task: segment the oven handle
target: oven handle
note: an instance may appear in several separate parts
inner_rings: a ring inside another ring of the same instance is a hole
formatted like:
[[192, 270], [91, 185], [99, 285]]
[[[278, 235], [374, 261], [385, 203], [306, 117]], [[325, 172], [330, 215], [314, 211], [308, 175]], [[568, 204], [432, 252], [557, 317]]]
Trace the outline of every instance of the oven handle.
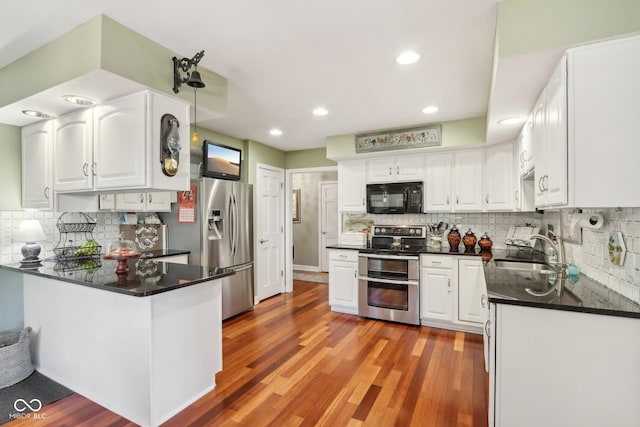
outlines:
[[419, 286], [419, 281], [413, 281], [415, 280], [407, 281], [403, 281], [387, 279], [382, 279], [364, 276], [360, 276], [359, 279], [365, 281], [369, 281], [381, 283], [393, 284], [402, 285]]
[[377, 254], [361, 253], [360, 252], [359, 257], [368, 258], [388, 259], [403, 260], [413, 260], [417, 261], [419, 260], [419, 256], [399, 255], [383, 255]]

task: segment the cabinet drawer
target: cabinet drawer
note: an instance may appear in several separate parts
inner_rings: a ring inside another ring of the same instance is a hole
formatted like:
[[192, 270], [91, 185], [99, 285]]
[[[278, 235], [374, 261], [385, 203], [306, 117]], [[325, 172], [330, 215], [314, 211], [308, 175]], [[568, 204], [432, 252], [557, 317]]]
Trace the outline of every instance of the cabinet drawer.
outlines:
[[358, 250], [330, 250], [329, 260], [334, 261], [345, 261], [358, 262]]
[[447, 268], [453, 268], [453, 257], [445, 256], [421, 255], [421, 266], [424, 267]]

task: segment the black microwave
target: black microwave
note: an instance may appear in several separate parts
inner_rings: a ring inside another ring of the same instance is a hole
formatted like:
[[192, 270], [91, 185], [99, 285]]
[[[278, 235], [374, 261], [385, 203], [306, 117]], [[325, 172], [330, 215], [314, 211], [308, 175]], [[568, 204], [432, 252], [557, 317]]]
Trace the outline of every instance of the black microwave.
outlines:
[[407, 182], [405, 183], [368, 184], [366, 190], [367, 213], [378, 214], [393, 214], [416, 213], [423, 213], [423, 182]]

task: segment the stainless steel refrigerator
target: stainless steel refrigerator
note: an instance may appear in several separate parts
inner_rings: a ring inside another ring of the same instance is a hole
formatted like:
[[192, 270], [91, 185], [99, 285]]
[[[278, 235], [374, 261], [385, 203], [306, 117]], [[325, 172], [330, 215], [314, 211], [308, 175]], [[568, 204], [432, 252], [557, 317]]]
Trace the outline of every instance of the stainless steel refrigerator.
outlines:
[[179, 222], [178, 215], [179, 203], [173, 204], [171, 213], [159, 214], [162, 220], [168, 227], [168, 247], [174, 249], [185, 249], [191, 251], [189, 264], [211, 267], [234, 268], [235, 274], [222, 279], [222, 314], [223, 320], [253, 308], [254, 292], [253, 259], [253, 185], [233, 181], [205, 178], [192, 180], [191, 184], [195, 187], [195, 222], [191, 223]]

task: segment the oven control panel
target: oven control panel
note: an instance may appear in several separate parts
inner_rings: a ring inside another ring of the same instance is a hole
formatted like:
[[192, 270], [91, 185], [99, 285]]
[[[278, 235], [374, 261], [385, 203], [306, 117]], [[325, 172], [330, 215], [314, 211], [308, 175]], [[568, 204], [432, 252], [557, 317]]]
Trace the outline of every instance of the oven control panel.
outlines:
[[426, 226], [394, 226], [376, 225], [373, 230], [375, 236], [406, 237], [417, 237], [421, 238], [426, 237]]

